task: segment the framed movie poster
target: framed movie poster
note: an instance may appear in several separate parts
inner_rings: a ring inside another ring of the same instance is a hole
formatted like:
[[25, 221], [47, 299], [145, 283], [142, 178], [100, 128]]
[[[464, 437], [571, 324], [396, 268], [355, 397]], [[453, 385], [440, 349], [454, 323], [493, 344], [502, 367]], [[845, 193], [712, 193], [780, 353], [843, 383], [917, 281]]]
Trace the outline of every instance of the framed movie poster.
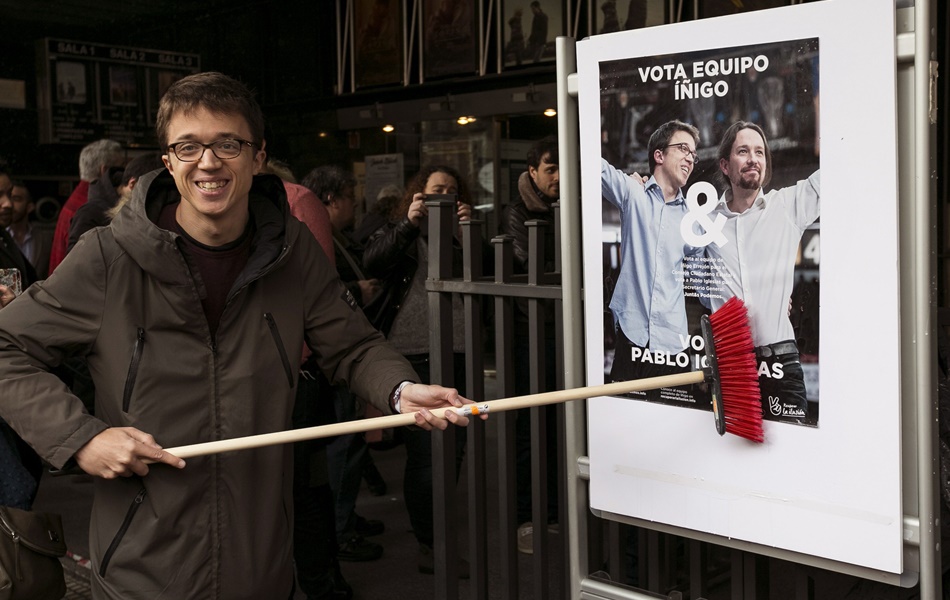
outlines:
[[137, 71], [134, 67], [120, 66], [108, 66], [108, 92], [109, 103], [114, 106], [137, 106], [139, 102], [139, 91]]
[[[902, 573], [897, 202], [894, 12], [890, 0], [838, 0], [596, 36], [577, 44], [580, 115], [586, 342], [589, 385], [703, 370], [706, 364], [700, 317], [718, 311], [732, 296], [743, 300], [749, 316], [765, 441], [759, 444], [716, 431], [706, 382], [590, 400], [591, 507], [595, 509], [807, 554], [890, 573]], [[873, 377], [853, 352], [862, 347], [876, 348]], [[859, 91], [871, 80], [878, 91], [872, 99]], [[875, 289], [873, 314], [865, 298], [870, 281]], [[863, 260], [861, 248], [874, 248], [875, 261]], [[834, 24], [861, 22], [846, 32]], [[875, 161], [858, 158], [873, 147]]]
[[403, 66], [402, 15], [401, 0], [355, 0], [354, 5], [354, 56], [356, 87], [360, 88], [401, 82], [403, 74]]
[[594, 34], [611, 33], [624, 30], [630, 30], [665, 24], [670, 21], [668, 0], [604, 0], [595, 3]]
[[738, 2], [734, 0], [694, 0], [695, 7], [698, 18], [704, 18], [736, 14], [743, 12], [748, 12], [771, 8], [776, 8], [790, 4], [789, 0], [742, 0]]
[[564, 32], [563, 6], [561, 0], [504, 0], [503, 5], [504, 66], [509, 67], [555, 60], [555, 38]]
[[464, 0], [423, 0], [423, 54], [424, 74], [426, 78], [436, 78], [449, 75], [474, 74], [478, 69], [478, 23], [475, 3]]
[[97, 104], [98, 118], [102, 128], [102, 134], [106, 137], [131, 144], [135, 139], [137, 131], [147, 131], [149, 127], [145, 107], [145, 84], [146, 68], [125, 64], [110, 64], [99, 66], [99, 100]]
[[148, 92], [147, 98], [148, 110], [147, 118], [149, 128], [154, 126], [160, 100], [170, 86], [177, 81], [185, 77], [188, 73], [181, 71], [152, 69], [147, 72]]
[[67, 61], [60, 61], [56, 63], [55, 76], [56, 102], [64, 104], [85, 104], [87, 100], [87, 81], [86, 66], [82, 63]]

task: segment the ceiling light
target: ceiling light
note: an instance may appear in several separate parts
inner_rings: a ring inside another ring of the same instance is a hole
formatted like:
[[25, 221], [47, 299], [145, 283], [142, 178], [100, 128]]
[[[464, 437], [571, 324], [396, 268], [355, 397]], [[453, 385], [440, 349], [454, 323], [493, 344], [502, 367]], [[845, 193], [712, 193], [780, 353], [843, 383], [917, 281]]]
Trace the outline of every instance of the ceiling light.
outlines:
[[552, 108], [548, 108], [544, 110], [543, 115], [547, 117], [552, 117], [556, 116], [557, 113], [556, 109]]
[[394, 131], [394, 126], [390, 124], [387, 124], [383, 126], [382, 130], [387, 133], [390, 133]]

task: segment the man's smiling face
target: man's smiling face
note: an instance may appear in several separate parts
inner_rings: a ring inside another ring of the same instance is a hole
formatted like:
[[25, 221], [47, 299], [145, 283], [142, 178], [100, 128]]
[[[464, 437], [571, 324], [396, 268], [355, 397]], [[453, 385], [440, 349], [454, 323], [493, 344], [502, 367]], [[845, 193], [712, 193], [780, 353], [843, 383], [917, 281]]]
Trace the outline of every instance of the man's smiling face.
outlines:
[[[663, 172], [666, 180], [679, 188], [684, 187], [695, 165], [694, 154], [696, 150], [696, 141], [690, 133], [681, 130], [675, 132], [669, 142], [668, 147], [662, 150], [660, 155], [656, 156], [657, 168]], [[684, 145], [690, 152], [684, 152], [679, 145]]]
[[[207, 147], [197, 161], [183, 162], [170, 149], [162, 159], [173, 176], [183, 200], [179, 208], [180, 222], [203, 223], [207, 226], [227, 229], [228, 225], [246, 219], [249, 192], [255, 174], [259, 172], [263, 164], [265, 155], [262, 147], [243, 145], [238, 156], [231, 159], [220, 159]], [[169, 145], [187, 141], [209, 144], [224, 139], [237, 139], [253, 141], [249, 125], [241, 115], [214, 113], [200, 107], [193, 111], [175, 113], [169, 121], [168, 132]]]
[[720, 160], [720, 168], [734, 188], [739, 188], [749, 190], [758, 190], [762, 185], [768, 167], [765, 143], [761, 135], [755, 130], [747, 128], [739, 131], [734, 142], [728, 159]]

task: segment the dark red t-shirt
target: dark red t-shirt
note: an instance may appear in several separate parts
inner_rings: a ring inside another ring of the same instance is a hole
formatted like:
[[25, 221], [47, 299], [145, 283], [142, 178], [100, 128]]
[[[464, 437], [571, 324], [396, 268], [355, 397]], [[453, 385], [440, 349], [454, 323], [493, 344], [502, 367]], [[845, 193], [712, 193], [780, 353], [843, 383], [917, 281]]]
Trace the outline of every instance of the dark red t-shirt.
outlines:
[[171, 203], [162, 208], [158, 221], [159, 227], [180, 234], [184, 242], [183, 247], [191, 266], [196, 269], [205, 286], [205, 294], [202, 298], [202, 305], [212, 336], [215, 334], [227, 301], [228, 295], [236, 280], [245, 267], [249, 258], [253, 233], [253, 219], [249, 219], [244, 232], [238, 239], [222, 246], [214, 247], [204, 245], [190, 237], [179, 225], [175, 217], [178, 203]]

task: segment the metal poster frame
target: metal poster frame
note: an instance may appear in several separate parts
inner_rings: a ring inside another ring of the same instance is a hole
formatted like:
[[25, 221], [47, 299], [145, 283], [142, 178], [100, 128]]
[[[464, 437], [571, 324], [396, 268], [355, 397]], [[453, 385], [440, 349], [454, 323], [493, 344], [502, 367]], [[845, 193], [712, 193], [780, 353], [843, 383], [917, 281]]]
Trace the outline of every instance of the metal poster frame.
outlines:
[[[921, 597], [929, 600], [940, 597], [940, 552], [939, 547], [937, 465], [935, 446], [936, 407], [933, 328], [936, 321], [930, 275], [933, 271], [932, 219], [934, 190], [932, 175], [934, 152], [936, 63], [930, 59], [935, 43], [933, 35], [916, 35], [916, 32], [931, 32], [936, 8], [928, 0], [917, 0], [914, 7], [896, 9], [898, 192], [900, 200], [900, 294], [902, 465], [903, 514], [902, 535], [904, 552], [903, 571], [900, 575], [758, 544], [635, 519], [614, 513], [594, 511], [601, 517], [703, 541], [905, 587], [920, 584]], [[648, 598], [638, 592], [606, 586], [587, 577], [586, 516], [589, 510], [586, 478], [589, 474], [584, 407], [574, 402], [567, 413], [568, 463], [578, 465], [568, 473], [570, 570], [573, 598]], [[577, 60], [574, 39], [558, 38], [558, 96], [562, 199], [562, 240], [579, 240], [579, 161]], [[584, 341], [580, 298], [570, 298], [568, 290], [581, 290], [582, 262], [577, 244], [566, 244], [563, 249], [564, 265], [565, 387], [584, 385]]]

